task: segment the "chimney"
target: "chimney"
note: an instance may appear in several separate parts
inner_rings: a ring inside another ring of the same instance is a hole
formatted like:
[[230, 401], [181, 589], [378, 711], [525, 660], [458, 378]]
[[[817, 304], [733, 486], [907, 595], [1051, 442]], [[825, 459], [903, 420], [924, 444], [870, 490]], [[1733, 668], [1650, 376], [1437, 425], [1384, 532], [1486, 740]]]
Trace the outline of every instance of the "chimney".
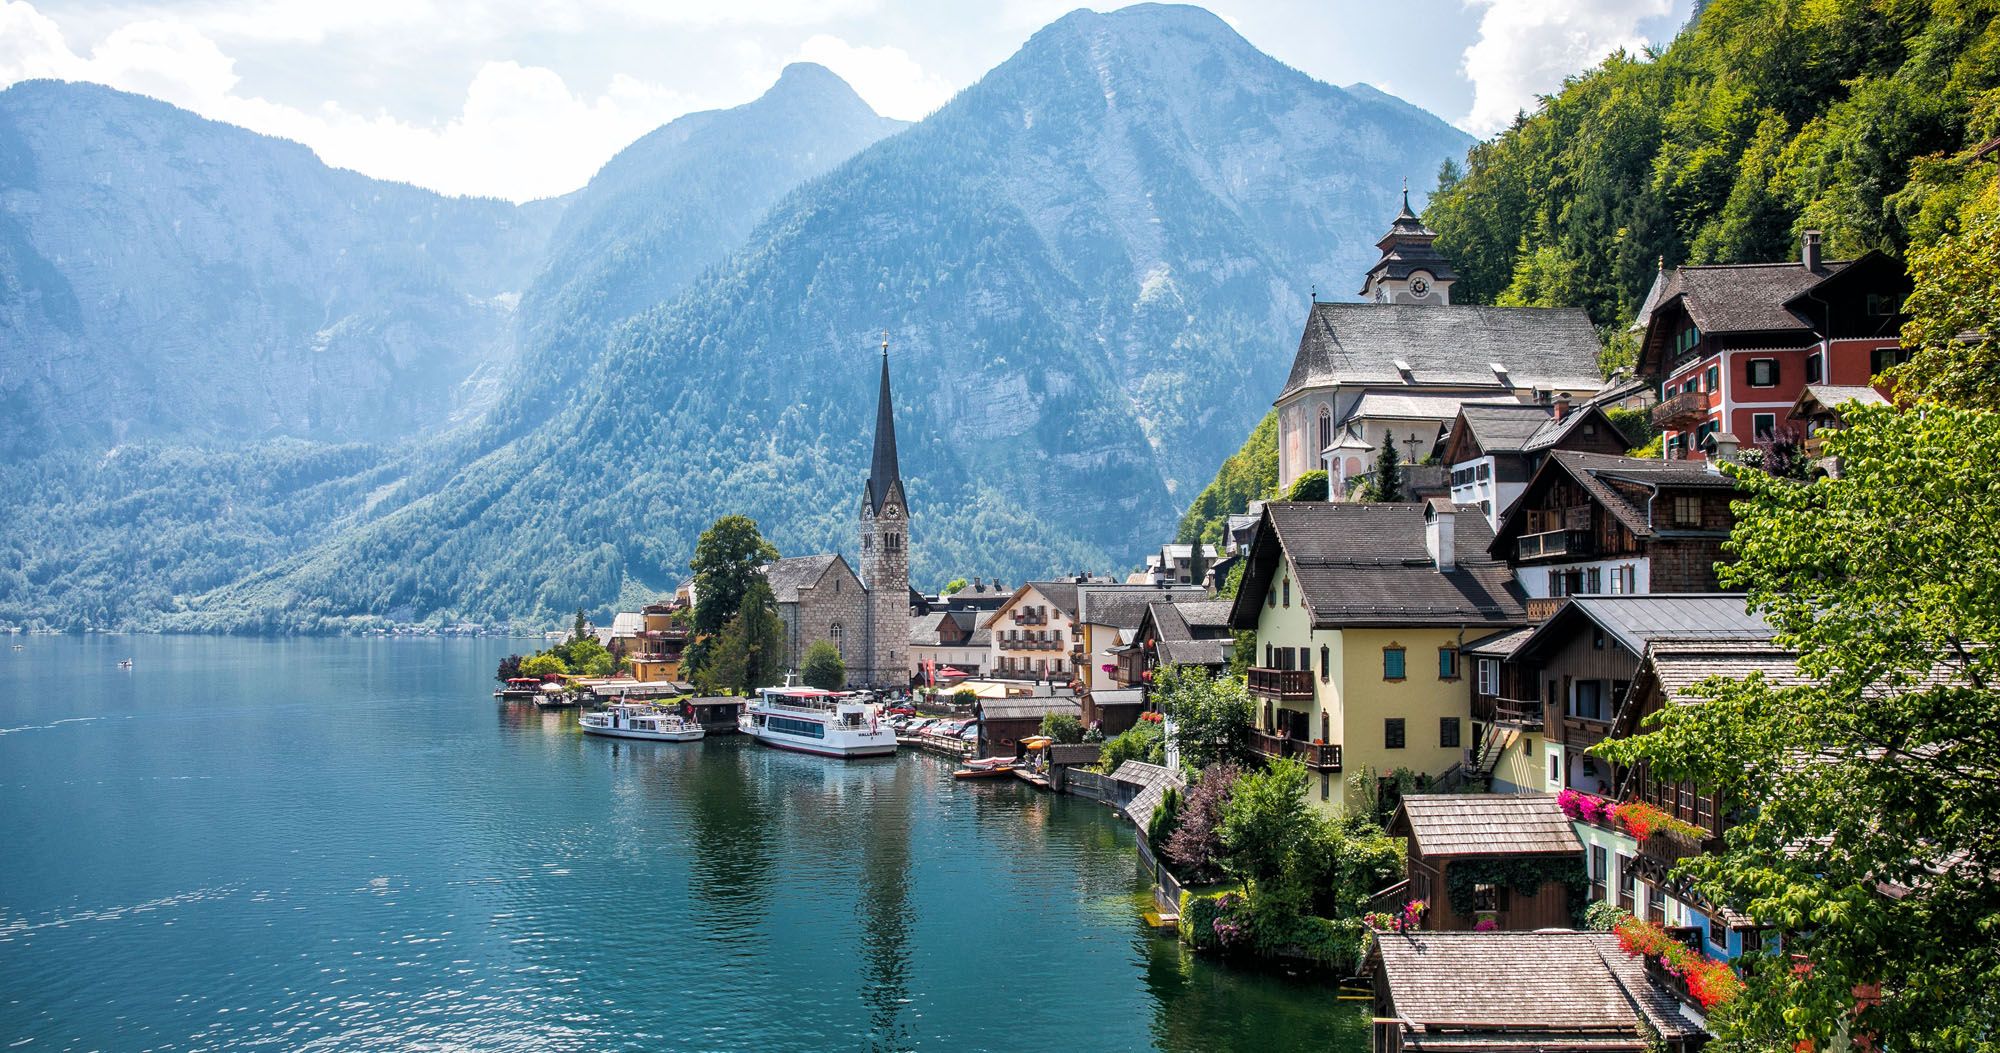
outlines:
[[1449, 571], [1455, 568], [1455, 525], [1456, 507], [1450, 500], [1443, 498], [1431, 498], [1426, 502], [1425, 521], [1425, 540], [1428, 551], [1438, 571]]
[[1556, 394], [1553, 409], [1553, 417], [1557, 422], [1565, 419], [1570, 409], [1571, 397], [1569, 393], [1565, 392]]
[[1801, 247], [1801, 261], [1807, 271], [1816, 272], [1821, 271], [1821, 246], [1822, 232], [1818, 230], [1808, 230], [1803, 232]]
[[1738, 460], [1739, 441], [1731, 432], [1715, 432], [1708, 439], [1710, 463], [1711, 467], [1720, 462], [1734, 462]]

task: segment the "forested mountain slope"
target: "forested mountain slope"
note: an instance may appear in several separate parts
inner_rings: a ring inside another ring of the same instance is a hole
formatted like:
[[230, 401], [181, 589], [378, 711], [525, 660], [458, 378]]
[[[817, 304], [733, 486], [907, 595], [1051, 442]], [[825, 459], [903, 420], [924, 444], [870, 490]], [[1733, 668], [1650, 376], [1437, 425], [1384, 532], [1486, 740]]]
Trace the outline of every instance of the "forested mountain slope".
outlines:
[[849, 548], [873, 411], [874, 358], [882, 330], [889, 332], [918, 581], [954, 571], [1014, 577], [1060, 569], [1121, 568], [1171, 534], [1178, 506], [1265, 407], [1260, 395], [1283, 376], [1310, 285], [1358, 282], [1406, 175], [1432, 172], [1470, 141], [1441, 121], [1372, 90], [1350, 92], [1317, 82], [1262, 55], [1207, 11], [1150, 5], [1108, 14], [1075, 12], [1040, 32], [1016, 55], [921, 124], [881, 142], [785, 199], [732, 260], [702, 276], [683, 297], [623, 329], [571, 402], [541, 426], [467, 464], [449, 480], [281, 568], [203, 600], [204, 616], [291, 610], [308, 622], [405, 608], [450, 617], [554, 616], [629, 589], [666, 587], [683, 571], [694, 535], [718, 513], [747, 512], [788, 552]]

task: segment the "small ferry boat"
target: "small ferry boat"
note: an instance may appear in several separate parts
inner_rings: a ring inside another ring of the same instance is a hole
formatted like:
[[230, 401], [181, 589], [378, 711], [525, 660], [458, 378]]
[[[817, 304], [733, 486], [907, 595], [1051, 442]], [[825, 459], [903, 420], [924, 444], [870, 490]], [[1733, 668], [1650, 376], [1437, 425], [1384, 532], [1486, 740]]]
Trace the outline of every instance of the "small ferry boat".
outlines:
[[508, 679], [502, 689], [494, 693], [496, 697], [511, 701], [532, 701], [540, 692], [541, 680], [534, 678], [518, 677]]
[[612, 737], [679, 742], [698, 741], [704, 737], [705, 731], [701, 724], [686, 717], [680, 712], [645, 703], [617, 703], [579, 717], [579, 723], [584, 733]]
[[842, 758], [893, 755], [898, 747], [895, 732], [882, 717], [879, 705], [860, 696], [789, 685], [761, 689], [739, 720], [739, 730], [760, 742], [781, 749]]

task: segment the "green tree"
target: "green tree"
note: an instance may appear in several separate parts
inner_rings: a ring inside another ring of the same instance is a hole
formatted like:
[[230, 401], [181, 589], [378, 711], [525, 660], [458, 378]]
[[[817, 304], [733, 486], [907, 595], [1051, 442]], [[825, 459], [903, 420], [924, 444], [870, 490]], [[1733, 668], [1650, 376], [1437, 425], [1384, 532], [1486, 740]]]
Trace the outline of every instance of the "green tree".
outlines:
[[573, 637], [565, 643], [551, 650], [571, 671], [588, 676], [608, 676], [613, 670], [616, 662], [608, 651], [594, 636], [586, 634]]
[[1221, 465], [1214, 479], [1197, 496], [1181, 520], [1176, 536], [1179, 543], [1203, 541], [1220, 544], [1227, 516], [1246, 512], [1249, 501], [1268, 498], [1274, 494], [1278, 478], [1277, 419], [1274, 409], [1255, 426], [1241, 448]]
[[1039, 728], [1040, 734], [1047, 736], [1057, 743], [1070, 744], [1083, 742], [1084, 728], [1080, 719], [1076, 716], [1065, 713], [1049, 713], [1044, 715]]
[[[1721, 576], [1773, 624], [1779, 645], [1797, 652], [1801, 682], [1713, 679], [1697, 687], [1695, 704], [1669, 706], [1636, 737], [1605, 743], [1600, 752], [1622, 763], [1646, 762], [1655, 777], [1712, 787], [1738, 818], [1722, 851], [1680, 864], [1699, 894], [1780, 928], [1787, 957], [1755, 964], [1748, 989], [1717, 1026], [1725, 1035], [1758, 1041], [1825, 1045], [1843, 1031], [1879, 1035], [1907, 1049], [1983, 1049], [2000, 1030], [2000, 882], [2000, 679], [2000, 414], [1927, 404], [1910, 411], [1857, 406], [1825, 443], [1844, 475], [1803, 485], [1732, 467], [1743, 493]], [[1879, 982], [1881, 996], [1856, 1008], [1855, 987]]]
[[580, 607], [575, 610], [572, 633], [569, 640], [574, 641], [584, 639], [588, 634], [589, 625], [584, 611]]
[[718, 635], [707, 664], [695, 674], [706, 690], [723, 690], [743, 695], [774, 682], [783, 672], [784, 644], [784, 623], [776, 612], [775, 598], [768, 583], [759, 575], [751, 580], [743, 595], [738, 613], [728, 621]]
[[941, 593], [946, 596], [953, 595], [966, 588], [970, 585], [966, 579], [961, 577], [953, 579], [945, 585]]
[[564, 661], [553, 653], [539, 653], [520, 661], [519, 674], [524, 677], [543, 678], [553, 675], [568, 674], [570, 670]]
[[1329, 484], [1327, 472], [1316, 468], [1299, 476], [1285, 493], [1284, 499], [1290, 501], [1326, 501], [1329, 495]]
[[1155, 669], [1153, 693], [1160, 709], [1173, 723], [1173, 743], [1183, 763], [1198, 772], [1219, 762], [1241, 763], [1251, 760], [1252, 704], [1243, 682], [1234, 678], [1216, 679], [1201, 667], [1168, 665]]
[[1099, 769], [1107, 774], [1115, 772], [1125, 761], [1133, 760], [1154, 764], [1164, 763], [1164, 732], [1161, 723], [1150, 721], [1141, 721], [1132, 727], [1106, 741], [1099, 762]]
[[1365, 501], [1384, 502], [1398, 502], [1404, 500], [1401, 459], [1393, 433], [1385, 433], [1375, 461], [1373, 477], [1363, 488], [1361, 499]]
[[1205, 586], [1208, 572], [1207, 542], [1196, 542], [1192, 544], [1189, 562], [1189, 580], [1192, 585]]
[[1962, 229], [1912, 253], [1908, 263], [1914, 287], [1905, 307], [1912, 317], [1903, 330], [1903, 345], [1915, 349], [1909, 362], [1888, 371], [1899, 401], [1933, 400], [1980, 410], [2000, 408], [2000, 183], [1987, 190], [1964, 216]]
[[1220, 860], [1224, 870], [1242, 882], [1247, 890], [1255, 892], [1261, 883], [1279, 879], [1292, 870], [1298, 850], [1306, 843], [1317, 818], [1305, 798], [1310, 774], [1301, 762], [1288, 758], [1272, 761], [1266, 769], [1247, 774], [1236, 780], [1221, 811], [1222, 820], [1219, 832]]
[[821, 640], [814, 643], [807, 648], [802, 666], [801, 674], [806, 684], [823, 690], [838, 691], [844, 687], [846, 679], [846, 669], [838, 648], [829, 641]]
[[691, 563], [696, 591], [694, 622], [695, 641], [686, 649], [685, 660], [691, 671], [698, 672], [707, 663], [713, 643], [707, 638], [719, 635], [726, 624], [736, 616], [753, 581], [762, 580], [761, 568], [779, 557], [776, 549], [761, 534], [754, 520], [742, 515], [726, 515], [718, 519], [699, 536]]

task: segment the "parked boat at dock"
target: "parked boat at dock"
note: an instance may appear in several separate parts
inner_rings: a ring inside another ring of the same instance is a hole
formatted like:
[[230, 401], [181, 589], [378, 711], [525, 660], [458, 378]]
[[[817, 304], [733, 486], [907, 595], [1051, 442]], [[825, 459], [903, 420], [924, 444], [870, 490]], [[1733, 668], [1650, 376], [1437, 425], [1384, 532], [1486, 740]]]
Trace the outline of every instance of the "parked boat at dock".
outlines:
[[962, 780], [1006, 777], [1012, 773], [1018, 762], [1013, 758], [1001, 757], [991, 757], [967, 761], [960, 769], [953, 772], [953, 778]]
[[790, 685], [761, 689], [741, 719], [740, 730], [763, 744], [794, 751], [842, 758], [891, 755], [898, 749], [895, 733], [882, 718], [879, 704], [858, 696]]
[[680, 712], [645, 703], [620, 703], [583, 715], [578, 721], [585, 734], [622, 738], [679, 742], [698, 741], [704, 737], [705, 731], [701, 724], [688, 718]]
[[520, 677], [508, 679], [501, 690], [495, 692], [495, 697], [510, 701], [530, 701], [536, 698], [543, 682], [535, 678]]

